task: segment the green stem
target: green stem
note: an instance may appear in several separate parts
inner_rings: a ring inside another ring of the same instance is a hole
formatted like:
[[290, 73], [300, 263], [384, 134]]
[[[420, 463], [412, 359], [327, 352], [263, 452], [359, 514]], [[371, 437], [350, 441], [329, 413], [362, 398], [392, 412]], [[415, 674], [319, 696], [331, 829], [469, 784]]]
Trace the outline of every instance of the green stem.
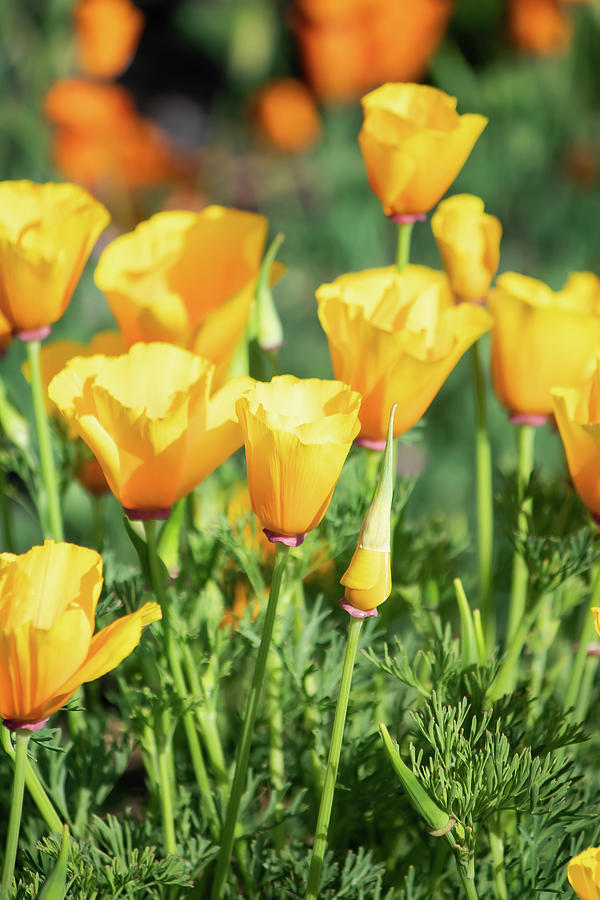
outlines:
[[48, 533], [44, 537], [50, 537], [56, 541], [63, 541], [64, 537], [57, 478], [51, 446], [50, 433], [46, 412], [39, 357], [41, 342], [38, 340], [26, 341], [27, 356], [30, 368], [31, 386], [34, 413], [39, 447], [41, 471], [45, 489], [48, 519]]
[[6, 900], [10, 897], [17, 851], [22, 813], [27, 757], [27, 748], [31, 733], [23, 729], [18, 729], [16, 733], [15, 765], [14, 770], [12, 795], [3, 869], [0, 887], [0, 900]]
[[[36, 772], [29, 759], [27, 759], [25, 773], [25, 783], [28, 791], [51, 832], [62, 833], [62, 822], [41, 783]], [[10, 737], [10, 732], [6, 727], [0, 726], [0, 735], [3, 748], [12, 761], [15, 762], [15, 752]]]
[[499, 827], [499, 823], [496, 816], [496, 820], [489, 831], [490, 846], [492, 859], [494, 881], [497, 900], [508, 900], [508, 894], [505, 875], [504, 854], [504, 844]]
[[[283, 746], [282, 678], [283, 667], [280, 656], [275, 649], [271, 648], [267, 660], [267, 702], [269, 726], [269, 749], [270, 779], [272, 789], [280, 794], [283, 788], [285, 769]], [[274, 830], [274, 844], [278, 851], [283, 847], [285, 836], [282, 824]], [[283, 814], [283, 806], [280, 799], [275, 808], [275, 812], [278, 817]]]
[[587, 658], [585, 665], [579, 693], [574, 714], [575, 721], [582, 723], [586, 720], [590, 704], [595, 677], [598, 665], [598, 656], [594, 655]]
[[478, 896], [475, 885], [474, 876], [474, 858], [471, 854], [467, 865], [463, 860], [461, 850], [451, 832], [445, 835], [453, 850], [458, 873], [464, 888], [465, 894], [468, 900], [478, 900]]
[[[524, 501], [525, 492], [533, 469], [534, 459], [534, 448], [535, 426], [524, 424], [518, 426], [517, 494], [519, 509], [517, 525], [517, 531], [520, 538], [524, 539], [527, 535], [528, 517], [531, 512], [531, 500]], [[513, 557], [512, 582], [509, 609], [507, 637], [507, 649], [510, 651], [525, 612], [528, 580], [528, 572], [525, 560], [516, 548]], [[519, 664], [517, 659], [515, 665]]]
[[483, 630], [488, 653], [494, 649], [496, 638], [496, 627], [492, 588], [493, 568], [493, 486], [491, 446], [487, 423], [486, 388], [478, 341], [471, 347], [471, 353], [476, 415], [476, 431], [475, 440], [476, 462], [477, 507], [478, 562], [479, 570], [480, 596]]
[[[144, 523], [147, 541], [149, 562], [154, 591], [162, 610], [162, 622], [165, 650], [177, 697], [183, 702], [187, 701], [188, 691], [183, 672], [178, 644], [174, 639], [170, 623], [170, 613], [169, 602], [163, 585], [157, 548], [155, 519]], [[217, 813], [196, 727], [194, 712], [190, 708], [183, 713], [183, 723], [196, 781], [206, 809], [210, 830], [215, 836], [218, 832]]]
[[578, 700], [587, 657], [587, 649], [595, 634], [595, 628], [593, 616], [590, 611], [591, 607], [600, 606], [600, 563], [596, 563], [592, 570], [593, 588], [590, 602], [585, 604], [585, 615], [579, 643], [571, 670], [564, 701], [563, 709], [566, 713]]
[[0, 467], [0, 504], [4, 541], [4, 549], [9, 552], [14, 553], [16, 545], [10, 512], [10, 502], [7, 491], [7, 482], [5, 470]]
[[265, 670], [288, 552], [288, 547], [278, 541], [276, 551], [271, 587], [255, 669], [247, 702], [245, 716], [237, 752], [235, 771], [221, 838], [221, 845], [210, 900], [220, 900], [223, 894], [233, 846], [235, 829], [246, 776], [255, 720], [261, 693]]
[[196, 717], [215, 778], [219, 787], [223, 787], [229, 784], [229, 779], [221, 742], [216, 722], [216, 715], [212, 701], [200, 678], [193, 658], [191, 648], [185, 642], [181, 647], [184, 669], [193, 694], [198, 697], [202, 697], [204, 701], [203, 705], [196, 706]]
[[396, 263], [398, 271], [402, 272], [409, 263], [411, 239], [413, 227], [413, 223], [398, 223], [398, 238]]
[[338, 769], [354, 665], [363, 618], [352, 617], [349, 624], [348, 638], [334, 720], [329, 753], [314, 839], [305, 900], [316, 900], [318, 893], [327, 841], [328, 831]]
[[155, 732], [157, 736], [157, 770], [163, 827], [165, 854], [175, 854], [177, 850], [174, 824], [173, 795], [171, 782], [169, 758], [172, 752], [169, 716], [165, 710], [157, 713], [155, 719]]

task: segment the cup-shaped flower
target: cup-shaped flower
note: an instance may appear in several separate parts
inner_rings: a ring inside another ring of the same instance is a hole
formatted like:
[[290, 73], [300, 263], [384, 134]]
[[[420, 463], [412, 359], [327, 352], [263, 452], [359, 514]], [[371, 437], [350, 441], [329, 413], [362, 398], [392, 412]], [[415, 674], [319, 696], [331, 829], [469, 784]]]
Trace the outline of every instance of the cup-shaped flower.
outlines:
[[589, 847], [574, 857], [569, 861], [567, 873], [569, 883], [573, 888], [580, 900], [600, 900], [600, 848]]
[[117, 357], [96, 356], [71, 360], [49, 385], [49, 396], [61, 413], [88, 445], [100, 463], [111, 490], [132, 517], [164, 516], [175, 502], [185, 496], [241, 445], [242, 436], [235, 412], [235, 401], [252, 382], [246, 378], [232, 379], [211, 397], [211, 385], [214, 369], [212, 363], [178, 347], [159, 343], [133, 345], [127, 354]]
[[385, 442], [389, 412], [394, 402], [398, 403], [394, 429], [395, 436], [404, 433], [414, 425], [427, 409], [448, 375], [471, 344], [491, 327], [491, 317], [481, 308], [468, 304], [455, 305], [446, 275], [423, 266], [408, 265], [400, 274], [394, 266], [343, 275], [330, 284], [322, 285], [317, 291], [319, 319], [328, 339], [334, 375], [362, 394], [360, 442], [381, 449]]
[[431, 219], [431, 226], [453, 291], [459, 301], [482, 301], [486, 298], [499, 262], [502, 227], [499, 219], [484, 212], [484, 203], [478, 196], [459, 194], [442, 201]]
[[561, 291], [555, 293], [541, 281], [508, 271], [499, 276], [488, 300], [488, 306], [494, 320], [492, 335], [492, 379], [497, 396], [516, 421], [528, 419], [541, 421], [552, 412], [551, 389], [555, 387], [579, 387], [592, 376], [600, 341], [600, 307], [594, 292], [584, 287], [590, 278], [570, 279]]
[[28, 181], [0, 182], [0, 310], [16, 333], [34, 332], [48, 327], [62, 316], [70, 300], [88, 257], [99, 235], [109, 222], [109, 215], [104, 206], [79, 186], [71, 184], [38, 184]]
[[36, 546], [23, 555], [0, 553], [0, 717], [8, 727], [35, 727], [59, 709], [76, 691], [82, 683], [94, 680], [117, 666], [138, 645], [143, 627], [161, 618], [161, 608], [155, 603], [147, 603], [134, 613], [124, 616], [95, 634], [95, 612], [102, 585], [102, 558], [95, 551], [71, 544], [46, 541], [43, 546]]
[[289, 375], [274, 377], [269, 383], [258, 383], [237, 401], [236, 407], [244, 438], [249, 488], [252, 506], [270, 538], [287, 538], [289, 543], [300, 543], [306, 533], [317, 526], [326, 512], [348, 451], [359, 430], [358, 415], [360, 396], [346, 385], [336, 381], [313, 379], [301, 380]]
[[164, 341], [177, 344], [211, 360], [219, 367], [215, 380], [220, 384], [246, 328], [267, 232], [267, 221], [263, 216], [212, 205], [198, 213], [179, 211], [158, 213], [129, 233], [114, 240], [102, 254], [95, 275], [97, 285], [105, 293], [109, 306], [128, 345], [141, 341]]
[[600, 516], [600, 359], [596, 359], [596, 373], [580, 388], [556, 388], [552, 390], [553, 409], [567, 458], [568, 467], [576, 489], [583, 502], [596, 516]]
[[477, 114], [459, 115], [456, 111], [456, 99], [433, 87], [408, 83], [387, 83], [367, 94], [362, 100], [364, 120], [359, 140], [371, 188], [380, 200], [385, 214], [391, 216], [419, 216], [430, 210], [440, 199], [460, 171], [487, 122], [484, 116]]
[[341, 604], [350, 615], [361, 618], [370, 615], [376, 615], [376, 608], [387, 599], [391, 591], [391, 528], [390, 521], [394, 482], [393, 465], [393, 422], [396, 404], [390, 414], [386, 444], [377, 485], [372, 502], [364, 518], [356, 548], [349, 566], [340, 581], [345, 588], [345, 597]]

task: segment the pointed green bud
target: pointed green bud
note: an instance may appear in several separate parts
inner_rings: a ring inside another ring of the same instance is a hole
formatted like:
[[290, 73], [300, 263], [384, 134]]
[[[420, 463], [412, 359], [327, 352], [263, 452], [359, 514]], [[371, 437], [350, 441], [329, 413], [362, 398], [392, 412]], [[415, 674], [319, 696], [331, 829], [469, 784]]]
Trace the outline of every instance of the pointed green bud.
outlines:
[[70, 847], [69, 827], [65, 824], [62, 831], [62, 835], [61, 848], [54, 869], [47, 879], [37, 896], [36, 900], [64, 900], [67, 874], [67, 869]]
[[257, 342], [262, 351], [267, 351], [277, 349], [283, 344], [283, 328], [272, 295], [270, 284], [271, 269], [278, 251], [284, 239], [283, 233], [278, 233], [273, 240], [263, 259], [258, 278], [256, 290], [256, 302], [255, 317]]
[[392, 740], [385, 725], [380, 723], [379, 730], [392, 765], [414, 809], [426, 822], [429, 832], [434, 836], [441, 836], [448, 833], [456, 823], [446, 812], [439, 808], [408, 766], [401, 759], [396, 742]]
[[387, 599], [391, 591], [391, 566], [390, 562], [391, 536], [390, 518], [394, 483], [393, 448], [393, 421], [396, 404], [393, 405], [390, 415], [387, 440], [381, 466], [379, 478], [373, 499], [363, 521], [357, 546], [349, 566], [340, 581], [345, 588], [345, 596], [340, 605], [351, 615], [362, 618], [366, 614], [376, 615], [375, 609]]
[[472, 612], [460, 578], [457, 578], [453, 581], [461, 622], [461, 636], [462, 662], [465, 667], [476, 665], [479, 661], [479, 656]]

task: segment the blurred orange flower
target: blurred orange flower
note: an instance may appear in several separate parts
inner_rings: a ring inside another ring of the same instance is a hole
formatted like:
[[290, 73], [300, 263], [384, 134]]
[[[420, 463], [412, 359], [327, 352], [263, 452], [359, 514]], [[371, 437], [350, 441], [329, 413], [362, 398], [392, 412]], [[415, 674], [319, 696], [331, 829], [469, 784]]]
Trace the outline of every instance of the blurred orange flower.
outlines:
[[595, 365], [595, 357], [600, 345], [600, 309], [597, 279], [589, 273], [578, 273], [568, 281], [562, 291], [554, 292], [541, 281], [514, 273], [507, 272], [499, 276], [488, 300], [488, 306], [494, 320], [492, 335], [492, 376], [495, 390], [500, 401], [510, 412], [514, 421], [528, 421], [540, 425], [552, 411], [551, 389], [555, 387], [579, 387], [590, 377]]
[[139, 643], [143, 627], [161, 618], [161, 608], [155, 603], [147, 603], [134, 613], [122, 617], [95, 634], [95, 612], [102, 585], [102, 558], [95, 551], [71, 544], [46, 541], [43, 546], [37, 546], [22, 555], [0, 553], [0, 717], [11, 730], [22, 727], [36, 730], [73, 695], [82, 683], [94, 680], [115, 668]]
[[306, 76], [318, 96], [325, 100], [344, 101], [352, 99], [369, 88], [384, 81], [413, 81], [421, 78], [445, 33], [452, 10], [451, 0], [373, 0], [354, 0], [350, 3], [328, 0], [322, 3], [317, 0], [299, 0], [297, 6], [301, 14], [296, 23], [296, 31]]
[[0, 182], [0, 311], [15, 332], [23, 335], [41, 331], [48, 333], [49, 326], [62, 316], [70, 300], [91, 251], [98, 237], [108, 223], [109, 215], [105, 207], [79, 186], [72, 184], [38, 184], [24, 180]]
[[578, 388], [553, 388], [552, 393], [553, 409], [566, 454], [569, 470], [577, 492], [586, 506], [594, 513], [596, 517], [600, 516], [600, 360], [597, 356], [595, 363], [595, 371], [591, 378]]
[[64, 79], [55, 83], [47, 94], [44, 106], [45, 115], [56, 127], [52, 148], [55, 164], [65, 177], [81, 183], [95, 192], [110, 194], [133, 188], [156, 185], [179, 174], [182, 168], [165, 135], [154, 123], [139, 116], [132, 97], [126, 89], [118, 85], [99, 84], [81, 79]]
[[501, 222], [496, 217], [485, 213], [483, 200], [473, 195], [459, 194], [444, 200], [438, 207], [431, 220], [431, 227], [438, 246], [445, 270], [448, 275], [453, 292], [460, 301], [484, 301], [499, 263], [499, 249], [502, 232]]
[[342, 275], [330, 284], [323, 285], [316, 291], [319, 319], [327, 336], [335, 378], [347, 383], [363, 397], [359, 415], [361, 424], [360, 443], [381, 449], [385, 442], [390, 409], [394, 403], [398, 403], [394, 426], [394, 436], [404, 433], [419, 420], [460, 358], [477, 338], [491, 327], [492, 321], [487, 312], [470, 304], [455, 306], [446, 275], [423, 266], [408, 265], [400, 274], [395, 266]]
[[273, 378], [269, 383], [258, 383], [237, 401], [236, 407], [244, 438], [249, 489], [252, 505], [270, 540], [280, 540], [295, 546], [302, 542], [306, 533], [317, 526], [325, 514], [346, 457], [359, 429], [358, 419], [359, 395], [341, 382], [316, 379], [301, 380], [288, 375]]
[[191, 491], [242, 444], [242, 434], [235, 412], [235, 400], [253, 383], [247, 378], [233, 379], [211, 396], [211, 386], [214, 370], [212, 363], [178, 347], [159, 343], [137, 343], [125, 355], [117, 357], [98, 356], [73, 358], [49, 385], [49, 396], [67, 421], [87, 444], [101, 465], [111, 490], [131, 518], [159, 518], [168, 516], [172, 505]]
[[553, 55], [566, 50], [570, 42], [572, 29], [569, 19], [558, 0], [509, 0], [507, 28], [510, 41], [517, 49], [543, 55]]
[[418, 217], [430, 210], [439, 200], [459, 173], [488, 120], [480, 114], [457, 114], [456, 99], [433, 87], [414, 84], [386, 84], [363, 97], [364, 120], [359, 140], [371, 189], [379, 197], [385, 215]]
[[102, 253], [95, 274], [96, 283], [104, 293], [126, 343], [164, 341], [175, 343], [211, 360], [217, 365], [215, 384], [222, 384], [234, 354], [245, 332], [260, 266], [267, 232], [267, 220], [261, 215], [212, 205], [197, 213], [178, 211], [158, 213], [129, 233], [114, 240]]
[[272, 81], [266, 85], [257, 93], [252, 104], [252, 119], [257, 132], [276, 148], [293, 153], [306, 151], [321, 138], [321, 126], [319, 114], [311, 94], [301, 81], [291, 78], [280, 78]]
[[96, 78], [110, 78], [118, 76], [128, 65], [136, 49], [143, 29], [145, 18], [141, 10], [128, 0], [78, 0], [73, 9], [77, 54], [80, 68], [86, 73]]

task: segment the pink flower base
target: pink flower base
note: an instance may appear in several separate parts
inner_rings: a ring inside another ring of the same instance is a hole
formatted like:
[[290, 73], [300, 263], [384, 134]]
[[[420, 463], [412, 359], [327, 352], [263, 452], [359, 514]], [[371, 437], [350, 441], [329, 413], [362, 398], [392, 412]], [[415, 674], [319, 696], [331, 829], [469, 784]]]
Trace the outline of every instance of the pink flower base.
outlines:
[[362, 610], [355, 607], [346, 601], [344, 596], [342, 597], [339, 602], [340, 607], [350, 615], [355, 618], [361, 618], [374, 617], [378, 616], [378, 611], [376, 607], [370, 610]]
[[15, 720], [3, 720], [3, 725], [11, 731], [15, 731], [22, 730], [32, 732], [36, 732], [42, 729], [48, 721], [49, 716], [37, 722], [22, 722]]
[[306, 533], [294, 535], [282, 535], [265, 528], [264, 527], [263, 532], [269, 541], [273, 543], [281, 543], [289, 547], [296, 547], [301, 545], [304, 541], [306, 537]]
[[135, 509], [129, 509], [124, 507], [123, 510], [126, 516], [132, 521], [164, 520], [169, 518], [171, 514], [171, 507], [163, 508]]
[[18, 331], [15, 332], [15, 336], [22, 341], [29, 341], [42, 340], [48, 336], [51, 332], [51, 326], [47, 325], [37, 329]]
[[390, 220], [398, 224], [413, 224], [416, 222], [422, 222], [426, 220], [426, 213], [419, 214], [395, 214], [388, 216]]
[[546, 414], [536, 414], [514, 413], [509, 415], [509, 420], [512, 424], [519, 425], [530, 425], [536, 427], [540, 427], [546, 424], [549, 420], [549, 416]]
[[384, 451], [386, 444], [386, 439], [381, 439], [357, 438], [354, 442], [355, 446], [363, 447], [371, 450]]

